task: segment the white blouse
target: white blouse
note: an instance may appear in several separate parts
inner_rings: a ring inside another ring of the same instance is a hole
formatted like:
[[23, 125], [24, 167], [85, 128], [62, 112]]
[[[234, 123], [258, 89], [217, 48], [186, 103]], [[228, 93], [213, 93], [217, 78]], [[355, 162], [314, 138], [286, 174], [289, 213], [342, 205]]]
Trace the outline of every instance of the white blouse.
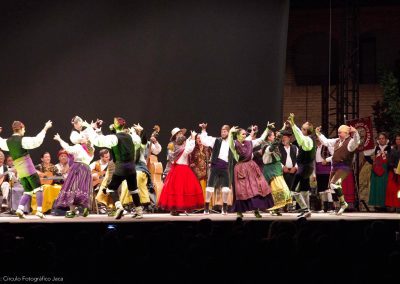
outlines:
[[186, 142], [185, 148], [179, 159], [176, 162], [176, 164], [185, 165], [189, 165], [188, 156], [189, 158], [190, 153], [194, 150], [195, 146], [195, 140], [189, 139]]
[[72, 146], [68, 145], [65, 141], [60, 142], [60, 143], [63, 149], [68, 152], [68, 153], [73, 155], [74, 159], [74, 162], [80, 162], [89, 165], [93, 158], [93, 155], [89, 155], [82, 145], [78, 144], [76, 144]]

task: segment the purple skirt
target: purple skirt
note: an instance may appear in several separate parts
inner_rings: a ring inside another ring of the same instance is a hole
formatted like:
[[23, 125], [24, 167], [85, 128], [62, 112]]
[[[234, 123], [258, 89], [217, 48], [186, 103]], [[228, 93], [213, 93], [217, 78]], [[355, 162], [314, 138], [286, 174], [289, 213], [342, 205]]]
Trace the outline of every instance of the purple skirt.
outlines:
[[74, 162], [63, 185], [61, 190], [55, 203], [55, 207], [69, 207], [70, 205], [81, 206], [85, 208], [89, 208], [90, 203], [91, 199], [92, 177], [91, 171], [89, 166], [82, 163]]
[[258, 209], [268, 209], [274, 207], [274, 203], [273, 199], [272, 194], [268, 194], [268, 195], [264, 197], [259, 195], [248, 199], [246, 200], [235, 200], [232, 207], [231, 211], [234, 212], [243, 212], [250, 211]]

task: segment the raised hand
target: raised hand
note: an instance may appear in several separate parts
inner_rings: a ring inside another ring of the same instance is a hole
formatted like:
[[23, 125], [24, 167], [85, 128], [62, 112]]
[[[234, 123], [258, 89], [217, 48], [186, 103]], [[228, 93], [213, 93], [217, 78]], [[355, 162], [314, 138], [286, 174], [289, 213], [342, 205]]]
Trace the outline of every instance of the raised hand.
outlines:
[[103, 120], [99, 119], [96, 119], [96, 123], [97, 127], [99, 127], [103, 124]]
[[352, 133], [357, 131], [357, 129], [352, 126], [350, 126], [349, 132]]
[[191, 139], [193, 139], [194, 140], [196, 135], [198, 134], [194, 131], [191, 131]]
[[208, 124], [206, 123], [201, 123], [200, 122], [199, 127], [203, 129], [202, 130], [206, 129]]
[[239, 131], [238, 126], [233, 126], [230, 130], [231, 133], [234, 133], [238, 131], [238, 129]]
[[317, 127], [316, 127], [315, 131], [317, 136], [321, 135], [321, 126]]
[[139, 132], [143, 131], [143, 127], [138, 123], [137, 124], [133, 124], [133, 128]]
[[52, 121], [50, 120], [46, 122], [45, 125], [44, 129], [47, 131], [48, 129], [52, 127]]
[[290, 113], [289, 118], [288, 116], [288, 120], [291, 126], [294, 126], [295, 125], [295, 121], [294, 120], [295, 116], [294, 113]]
[[267, 128], [270, 129], [274, 129], [275, 127], [275, 122], [271, 122], [271, 124], [268, 120], [267, 124]]
[[61, 138], [59, 134], [58, 133], [54, 135], [54, 140], [59, 141], [61, 141]]
[[85, 121], [82, 123], [82, 126], [90, 127], [94, 129], [97, 129], [98, 127], [97, 121], [95, 122], [92, 120], [90, 124]]

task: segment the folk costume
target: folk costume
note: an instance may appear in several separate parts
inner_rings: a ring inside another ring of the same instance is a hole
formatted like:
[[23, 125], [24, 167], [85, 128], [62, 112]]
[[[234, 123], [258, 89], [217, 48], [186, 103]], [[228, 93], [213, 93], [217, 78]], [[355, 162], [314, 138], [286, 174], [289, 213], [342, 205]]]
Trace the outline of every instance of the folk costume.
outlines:
[[343, 125], [339, 127], [338, 132], [345, 132], [349, 135], [346, 138], [342, 139], [341, 138], [327, 139], [323, 134], [317, 133], [319, 139], [323, 145], [334, 148], [332, 159], [332, 168], [330, 176], [330, 188], [335, 191], [339, 199], [340, 205], [340, 210], [335, 214], [340, 215], [344, 212], [348, 205], [344, 198], [342, 187], [342, 183], [345, 178], [351, 173], [352, 169], [352, 165], [354, 158], [355, 151], [358, 147], [360, 143], [360, 137], [357, 131], [354, 132], [353, 137], [350, 136], [350, 129], [348, 125]]
[[233, 205], [232, 211], [237, 212], [239, 217], [243, 216], [243, 212], [254, 210], [254, 213], [257, 218], [261, 218], [261, 214], [259, 213], [259, 209], [268, 209], [273, 207], [274, 203], [270, 187], [259, 167], [253, 159], [253, 147], [260, 145], [263, 140], [265, 140], [267, 133], [267, 129], [260, 138], [253, 140], [244, 140], [240, 142], [239, 139], [235, 140], [233, 138], [234, 127], [232, 128], [229, 133], [228, 139], [230, 148], [237, 163], [234, 167], [234, 195], [235, 199]]
[[31, 199], [33, 194], [36, 193], [37, 205], [36, 217], [45, 218], [42, 212], [43, 190], [41, 185], [40, 178], [36, 171], [28, 150], [38, 148], [43, 142], [47, 129], [51, 127], [52, 125], [51, 121], [48, 121], [42, 131], [36, 137], [24, 137], [25, 127], [23, 123], [19, 121], [13, 121], [12, 128], [14, 133], [10, 138], [6, 139], [0, 138], [0, 148], [5, 151], [9, 151], [10, 154], [14, 161], [14, 165], [22, 185], [24, 189], [24, 193], [21, 199], [16, 213], [19, 218], [25, 218], [24, 211], [25, 206]]
[[185, 137], [179, 137], [175, 148], [173, 160], [170, 170], [165, 180], [158, 204], [161, 209], [171, 211], [171, 215], [177, 215], [179, 211], [190, 211], [190, 210], [202, 208], [204, 204], [204, 199], [202, 190], [200, 184], [195, 175], [189, 166], [189, 156], [195, 146], [195, 141], [190, 138], [185, 142]]
[[278, 146], [280, 142], [279, 136], [273, 141], [268, 141], [266, 145], [262, 149], [262, 160], [264, 165], [263, 170], [263, 174], [267, 181], [271, 186], [272, 194], [274, 203], [274, 207], [270, 208], [272, 215], [281, 215], [278, 209], [286, 206], [287, 205], [292, 204], [292, 198], [288, 187], [283, 177], [283, 173], [280, 154]]
[[100, 147], [110, 148], [115, 162], [115, 170], [107, 189], [105, 191], [109, 193], [114, 202], [117, 209], [115, 217], [116, 219], [120, 219], [123, 214], [124, 208], [119, 200], [118, 189], [121, 183], [125, 180], [127, 181], [129, 191], [132, 197], [136, 212], [134, 216], [136, 218], [143, 218], [143, 208], [141, 207], [139, 193], [137, 186], [135, 159], [135, 145], [140, 144], [142, 139], [136, 134], [135, 130], [128, 131], [125, 127], [126, 123], [124, 119], [119, 117], [116, 117], [112, 126], [116, 133], [109, 135], [102, 135], [97, 133], [90, 127], [88, 127], [89, 138], [93, 145]]
[[[206, 147], [212, 148], [211, 159], [210, 171], [210, 175], [207, 182], [205, 202], [205, 208], [204, 213], [209, 215], [209, 208], [211, 199], [215, 190], [215, 188], [220, 187], [222, 188], [222, 214], [227, 214], [228, 199], [230, 191], [230, 186], [231, 180], [229, 172], [229, 161], [234, 159], [230, 150], [228, 138], [224, 139], [222, 137], [216, 138], [208, 135], [205, 128], [200, 135], [201, 143]], [[225, 124], [222, 128], [229, 131], [229, 127]]]
[[92, 187], [92, 174], [89, 165], [94, 155], [94, 150], [90, 143], [91, 142], [79, 144], [71, 146], [60, 138], [59, 139], [60, 145], [65, 151], [74, 156], [74, 161], [69, 171], [69, 173], [62, 187], [58, 197], [55, 203], [55, 207], [70, 207], [70, 211], [66, 211], [66, 218], [74, 218], [77, 214], [77, 207], [80, 206], [84, 208], [83, 215], [85, 218], [89, 213], [89, 209], [92, 198], [91, 199]]

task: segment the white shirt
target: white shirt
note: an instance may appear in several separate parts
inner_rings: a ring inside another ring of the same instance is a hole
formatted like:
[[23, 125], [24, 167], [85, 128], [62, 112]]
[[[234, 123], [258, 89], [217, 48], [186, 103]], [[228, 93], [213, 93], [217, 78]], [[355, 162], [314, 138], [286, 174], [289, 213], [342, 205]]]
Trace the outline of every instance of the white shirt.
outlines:
[[195, 146], [195, 141], [191, 139], [188, 139], [186, 142], [185, 148], [179, 159], [176, 162], [176, 164], [185, 165], [189, 165], [188, 157], [190, 153], [194, 150]]
[[89, 165], [92, 159], [93, 159], [93, 154], [92, 156], [88, 154], [86, 150], [81, 146], [83, 145], [78, 144], [71, 146], [66, 143], [66, 142], [63, 141], [59, 144], [61, 144], [62, 148], [70, 154], [72, 154], [74, 158], [74, 162], [80, 162]]
[[156, 155], [157, 155], [161, 152], [162, 148], [160, 144], [159, 143], [159, 142], [154, 143], [150, 142], [148, 143], [151, 143], [151, 154]]
[[316, 154], [316, 158], [315, 159], [317, 163], [320, 163], [324, 161], [325, 160], [328, 162], [331, 162], [334, 149], [333, 147], [328, 147], [328, 150], [331, 156], [327, 158], [328, 159], [323, 159], [321, 155], [321, 150], [323, 145], [319, 145], [317, 148]]
[[269, 151], [270, 147], [271, 146], [267, 146], [263, 155], [262, 159], [264, 164], [268, 164], [272, 162], [272, 152]]
[[[118, 140], [117, 136], [113, 134], [109, 135], [102, 135], [97, 133], [91, 128], [87, 128], [87, 133], [89, 134], [89, 138], [92, 144], [98, 147], [112, 148], [118, 144]], [[141, 138], [135, 133], [132, 133], [128, 134], [132, 137], [133, 143], [134, 145], [142, 143], [141, 142]]]
[[[226, 139], [222, 139], [221, 147], [219, 153], [218, 158], [226, 162], [228, 162], [229, 149], [229, 145], [228, 138]], [[201, 136], [200, 134], [200, 139], [203, 145], [206, 146], [213, 148], [216, 140], [217, 139], [216, 137], [208, 136], [206, 131], [202, 131]]]
[[[21, 142], [22, 144], [22, 148], [29, 150], [29, 149], [33, 149], [38, 147], [42, 144], [45, 137], [46, 132], [47, 131], [43, 130], [41, 132], [34, 137], [23, 137]], [[9, 149], [6, 141], [8, 140], [0, 137], [0, 148], [5, 151], [9, 151]], [[13, 134], [13, 136], [18, 136], [18, 134]]]
[[[322, 134], [321, 133], [318, 137], [318, 138], [322, 144], [328, 147], [334, 147], [335, 144], [338, 139], [339, 141], [339, 147], [341, 147], [344, 141], [343, 139], [343, 141], [338, 138], [328, 139]], [[357, 131], [355, 131], [353, 136], [350, 140], [348, 144], [347, 149], [349, 152], [353, 152], [356, 150], [360, 143], [360, 137]]]
[[[297, 163], [296, 165], [293, 165], [293, 162], [291, 158], [290, 151], [291, 145], [284, 145], [284, 148], [287, 154], [287, 156], [285, 166], [290, 169], [294, 167], [298, 168], [297, 167]], [[298, 149], [296, 146], [296, 157], [298, 154]]]

